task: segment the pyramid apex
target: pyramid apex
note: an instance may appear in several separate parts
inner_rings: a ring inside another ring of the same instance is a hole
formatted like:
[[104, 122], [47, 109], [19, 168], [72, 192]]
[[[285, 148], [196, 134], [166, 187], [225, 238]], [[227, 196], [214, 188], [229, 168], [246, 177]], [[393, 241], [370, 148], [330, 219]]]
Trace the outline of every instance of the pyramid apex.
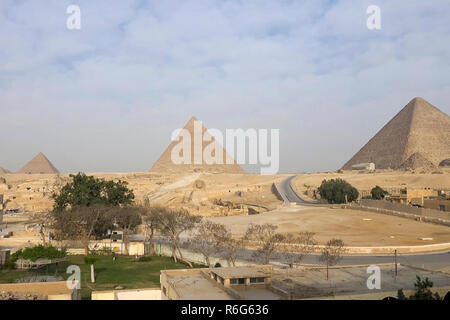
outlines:
[[428, 101], [421, 97], [414, 97], [410, 102], [410, 104], [424, 106], [424, 105], [428, 105], [431, 106], [431, 105]]

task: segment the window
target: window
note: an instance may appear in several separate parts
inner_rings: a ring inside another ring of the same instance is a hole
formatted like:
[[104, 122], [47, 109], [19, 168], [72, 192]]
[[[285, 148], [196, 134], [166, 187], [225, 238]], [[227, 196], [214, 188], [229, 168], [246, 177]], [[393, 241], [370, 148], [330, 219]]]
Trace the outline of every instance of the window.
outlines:
[[250, 278], [250, 283], [264, 283], [265, 279], [266, 278], [260, 277], [256, 277], [258, 278]]
[[440, 211], [445, 211], [445, 205], [439, 205]]
[[230, 279], [230, 284], [235, 285], [245, 285], [245, 278], [234, 278]]

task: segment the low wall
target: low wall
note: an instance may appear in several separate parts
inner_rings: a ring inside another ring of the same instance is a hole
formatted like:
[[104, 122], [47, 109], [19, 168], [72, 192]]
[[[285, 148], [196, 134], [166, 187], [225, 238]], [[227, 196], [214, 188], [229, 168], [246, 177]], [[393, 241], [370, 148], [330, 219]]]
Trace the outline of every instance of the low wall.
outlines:
[[274, 183], [273, 182], [271, 189], [272, 193], [277, 197], [277, 199], [286, 203], [288, 202], [288, 200], [284, 198], [282, 193], [279, 190], [279, 185]]
[[[398, 291], [380, 291], [376, 290], [372, 293], [367, 293], [347, 295], [342, 295], [330, 296], [318, 297], [302, 299], [300, 300], [381, 300], [388, 297], [392, 297], [397, 298]], [[450, 286], [445, 286], [443, 287], [434, 287], [430, 289], [433, 293], [438, 293], [443, 298], [450, 290]], [[404, 290], [404, 294], [408, 297], [414, 294], [416, 290]]]
[[133, 256], [142, 256], [148, 254], [150, 250], [150, 242], [131, 242], [125, 243], [121, 241], [114, 242], [108, 239], [105, 240], [93, 241], [89, 244], [89, 250], [98, 250], [107, 249], [118, 254], [127, 254]]
[[450, 221], [450, 212], [441, 211], [432, 209], [420, 208], [398, 203], [394, 203], [389, 201], [381, 200], [363, 199], [360, 200], [360, 204], [365, 207], [370, 207], [388, 210], [401, 212], [427, 217], [441, 219]]
[[91, 300], [161, 300], [161, 288], [146, 288], [144, 289], [128, 289], [122, 290], [100, 291], [93, 291], [91, 295]]
[[[206, 261], [202, 254], [197, 253], [191, 250], [185, 248], [181, 248], [181, 253], [182, 251], [183, 258], [193, 263], [201, 264], [206, 265]], [[159, 255], [167, 256], [172, 257], [172, 249], [169, 245], [156, 243], [155, 246], [155, 253]], [[212, 255], [210, 258], [210, 262], [213, 267], [216, 263], [220, 263], [221, 267], [227, 267], [225, 266], [231, 267], [232, 265], [230, 262], [222, 258], [216, 257]], [[247, 261], [241, 260], [236, 260], [236, 266], [242, 266], [255, 265]]]
[[[365, 200], [360, 201], [360, 204], [350, 204], [342, 205], [342, 208], [347, 209], [353, 209], [362, 211], [366, 211], [385, 214], [411, 219], [419, 221], [437, 224], [446, 226], [450, 226], [450, 213], [429, 209], [418, 208], [414, 207], [410, 207], [406, 205], [397, 204], [393, 204], [389, 202], [381, 200]], [[396, 208], [397, 210], [387, 209], [389, 208]], [[406, 211], [398, 211], [398, 210], [408, 210]], [[396, 206], [389, 206], [394, 205]]]

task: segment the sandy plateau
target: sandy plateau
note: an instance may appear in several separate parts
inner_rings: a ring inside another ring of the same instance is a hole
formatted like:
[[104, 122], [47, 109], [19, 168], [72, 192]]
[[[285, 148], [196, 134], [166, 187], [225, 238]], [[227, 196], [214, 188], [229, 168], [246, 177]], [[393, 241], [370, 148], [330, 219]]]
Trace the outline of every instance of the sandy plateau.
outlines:
[[[174, 207], [183, 207], [195, 214], [206, 216], [225, 215], [243, 214], [248, 206], [259, 212], [272, 210], [283, 205], [272, 192], [272, 184], [283, 179], [284, 175], [268, 176], [245, 174], [226, 174], [198, 173], [163, 175], [155, 173], [91, 173], [95, 177], [110, 180], [118, 180], [127, 181], [130, 189], [134, 191], [136, 204], [143, 204], [146, 198], [153, 204], [159, 204]], [[57, 175], [43, 174], [6, 174], [0, 182], [0, 194], [4, 195], [5, 201], [10, 201], [7, 205], [7, 209], [18, 209], [33, 212], [51, 210], [53, 205], [52, 194], [72, 179], [66, 174]]]
[[441, 168], [438, 170], [434, 170], [426, 172], [422, 170], [412, 171], [377, 170], [376, 172], [352, 171], [331, 172], [325, 173], [303, 174], [298, 175], [292, 182], [292, 186], [298, 194], [312, 196], [314, 192], [320, 185], [323, 180], [340, 178], [345, 180], [354, 186], [361, 194], [366, 195], [370, 194], [370, 190], [377, 185], [388, 191], [397, 191], [402, 188], [429, 188], [437, 190], [450, 190], [450, 168]]
[[[450, 242], [450, 231], [448, 227], [375, 213], [328, 207], [305, 207], [299, 206], [285, 207], [272, 191], [272, 185], [291, 175], [276, 175], [268, 176], [247, 174], [213, 173], [194, 173], [165, 175], [148, 173], [93, 173], [94, 176], [111, 180], [125, 180], [134, 191], [136, 204], [143, 204], [147, 198], [153, 206], [157, 204], [188, 209], [192, 214], [200, 215], [229, 226], [235, 235], [242, 235], [250, 223], [271, 223], [278, 226], [281, 233], [294, 233], [309, 231], [316, 233], [316, 239], [322, 244], [333, 237], [342, 238], [348, 246], [378, 246], [417, 245]], [[8, 202], [7, 209], [23, 209], [26, 213], [4, 216], [4, 222], [8, 222], [10, 227], [23, 226], [32, 212], [51, 210], [52, 206], [51, 194], [71, 179], [66, 175], [39, 175], [3, 174], [5, 183], [0, 184], [0, 192]], [[377, 184], [384, 188], [427, 187], [438, 189], [450, 189], [450, 171], [446, 168], [441, 174], [385, 171], [372, 173], [360, 173], [356, 172], [301, 174], [293, 182], [293, 186], [302, 194], [318, 187], [323, 179], [340, 178], [347, 180], [360, 190], [368, 190]], [[38, 234], [18, 231], [9, 239], [0, 239], [0, 246], [19, 246], [39, 242]], [[433, 238], [425, 242], [418, 238]]]

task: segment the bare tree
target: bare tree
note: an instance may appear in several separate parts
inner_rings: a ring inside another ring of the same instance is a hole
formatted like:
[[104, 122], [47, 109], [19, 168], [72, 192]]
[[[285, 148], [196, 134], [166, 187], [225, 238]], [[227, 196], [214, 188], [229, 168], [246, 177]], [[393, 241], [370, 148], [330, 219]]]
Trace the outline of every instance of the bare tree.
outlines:
[[246, 232], [245, 236], [245, 240], [250, 240], [256, 242], [258, 248], [256, 252], [254, 253], [254, 257], [261, 259], [266, 264], [268, 264], [271, 256], [283, 246], [283, 242], [285, 237], [282, 234], [276, 233], [278, 227], [274, 225], [270, 224], [265, 224], [261, 225], [255, 224], [250, 224]]
[[[172, 246], [172, 256], [176, 263], [178, 259], [185, 262], [192, 268], [192, 263], [183, 258], [180, 248], [180, 235], [184, 232], [192, 230], [201, 222], [202, 218], [203, 217], [190, 215], [189, 211], [182, 209], [172, 209], [161, 207], [152, 207], [150, 210], [150, 216], [147, 218], [152, 220], [152, 224], [163, 236], [168, 238]], [[177, 259], [177, 253], [178, 252], [179, 256]]]
[[53, 223], [52, 215], [48, 212], [37, 212], [30, 215], [30, 219], [35, 225], [38, 229], [42, 242], [44, 246], [47, 244], [47, 237], [46, 233], [48, 234]]
[[222, 233], [217, 239], [217, 245], [219, 253], [224, 256], [227, 261], [232, 264], [233, 267], [236, 266], [236, 255], [238, 250], [244, 247], [245, 243], [243, 238], [234, 238], [229, 230], [225, 228], [225, 232]]
[[224, 225], [212, 222], [207, 220], [200, 223], [193, 237], [188, 242], [190, 248], [194, 251], [202, 254], [207, 264], [210, 268], [211, 264], [210, 257], [215, 253], [219, 253], [222, 235], [226, 230]]
[[297, 236], [290, 234], [286, 235], [284, 239], [283, 250], [281, 254], [288, 261], [290, 268], [293, 268], [294, 263], [299, 263], [303, 260], [305, 256], [314, 252], [315, 250], [315, 246], [317, 243], [313, 236], [316, 235], [312, 232], [302, 232]]
[[326, 263], [327, 277], [327, 281], [329, 278], [329, 266], [332, 266], [337, 264], [342, 258], [342, 254], [346, 251], [344, 242], [340, 239], [336, 239], [334, 238], [330, 240], [329, 240], [321, 251], [321, 255], [319, 259], [321, 261], [325, 263]]
[[110, 208], [102, 206], [92, 206], [88, 207], [82, 207], [72, 208], [71, 210], [55, 211], [52, 214], [52, 223], [51, 227], [55, 234], [57, 240], [63, 241], [66, 240], [80, 241], [84, 248], [86, 257], [89, 253], [89, 244], [91, 240], [98, 238], [106, 234], [106, 231], [111, 228], [112, 223], [108, 213]]
[[142, 221], [141, 215], [142, 213], [141, 208], [136, 207], [125, 206], [127, 207], [113, 207], [109, 210], [108, 214], [115, 227], [121, 229], [123, 232], [123, 242], [125, 245], [126, 252], [128, 255], [129, 236], [132, 232]]

